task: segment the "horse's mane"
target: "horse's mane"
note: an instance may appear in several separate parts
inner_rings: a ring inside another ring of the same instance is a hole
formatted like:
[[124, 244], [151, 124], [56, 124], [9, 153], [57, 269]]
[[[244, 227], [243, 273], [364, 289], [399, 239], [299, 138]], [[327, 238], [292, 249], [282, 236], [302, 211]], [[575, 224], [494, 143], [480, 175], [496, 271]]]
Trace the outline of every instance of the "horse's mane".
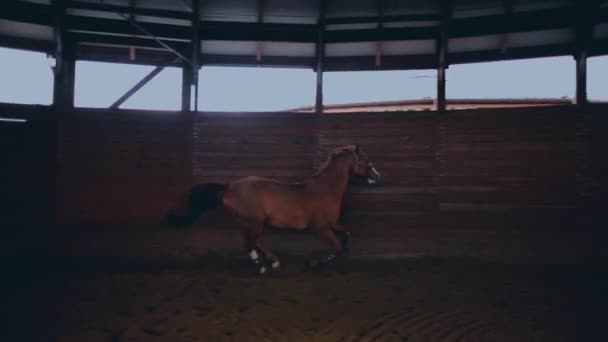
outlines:
[[353, 145], [346, 145], [348, 146], [343, 146], [335, 149], [331, 152], [326, 160], [318, 169], [313, 175], [312, 177], [318, 176], [324, 172], [333, 162], [336, 158], [343, 155], [348, 152], [352, 152], [351, 153], [355, 151], [355, 146]]

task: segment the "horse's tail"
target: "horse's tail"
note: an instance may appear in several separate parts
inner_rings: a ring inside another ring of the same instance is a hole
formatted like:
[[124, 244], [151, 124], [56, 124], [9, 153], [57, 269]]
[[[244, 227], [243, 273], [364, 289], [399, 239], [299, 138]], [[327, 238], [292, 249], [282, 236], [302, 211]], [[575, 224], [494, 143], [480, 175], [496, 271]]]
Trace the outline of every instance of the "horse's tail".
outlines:
[[228, 185], [219, 183], [204, 183], [193, 186], [189, 194], [185, 205], [181, 213], [172, 210], [168, 214], [166, 218], [168, 224], [175, 226], [188, 226], [193, 224], [196, 220], [205, 210], [214, 209], [221, 205], [223, 193]]

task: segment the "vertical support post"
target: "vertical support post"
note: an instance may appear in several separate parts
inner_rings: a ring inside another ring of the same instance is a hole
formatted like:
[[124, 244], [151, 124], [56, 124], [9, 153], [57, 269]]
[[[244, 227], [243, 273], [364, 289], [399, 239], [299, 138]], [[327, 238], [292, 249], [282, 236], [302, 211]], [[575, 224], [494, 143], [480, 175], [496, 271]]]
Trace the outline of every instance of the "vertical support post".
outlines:
[[597, 11], [598, 1], [582, 1], [577, 6], [575, 34], [576, 40], [574, 55], [576, 70], [576, 93], [574, 101], [577, 105], [583, 106], [588, 103], [587, 92], [587, 61], [591, 44], [593, 40], [593, 35], [595, 24], [597, 20]]
[[316, 48], [316, 64], [315, 68], [316, 72], [316, 92], [315, 111], [318, 115], [323, 113], [323, 75], [325, 51], [325, 41], [324, 36], [325, 28], [325, 24], [326, 0], [319, 0], [319, 9], [318, 30], [318, 34]]
[[448, 27], [451, 15], [451, 5], [449, 0], [442, 0], [440, 11], [441, 11], [440, 32], [437, 42], [437, 87], [436, 110], [443, 113], [447, 108], [446, 93], [446, 70], [448, 66], [447, 56], [448, 52]]
[[[379, 30], [380, 34], [383, 28], [384, 10], [384, 1], [382, 0], [377, 0], [378, 21], [377, 26], [378, 32]], [[376, 49], [375, 64], [377, 67], [381, 66], [382, 62], [382, 57], [383, 41], [376, 41]]]
[[200, 0], [192, 0], [192, 82], [194, 94], [192, 95], [194, 98], [194, 111], [198, 111], [199, 105], [198, 107], [199, 79], [199, 67], [200, 69], [199, 59], [201, 51], [200, 28]]
[[[503, 0], [503, 7], [505, 15], [508, 19], [510, 21], [512, 20], [513, 6], [512, 0]], [[509, 46], [509, 41], [508, 37], [509, 37], [507, 33], [506, 33], [502, 35], [501, 40], [501, 54], [505, 55], [507, 53]]]
[[584, 105], [588, 103], [587, 92], [587, 50], [578, 53], [575, 58], [576, 63], [576, 91], [575, 104], [580, 105]]
[[193, 74], [189, 65], [183, 65], [182, 68], [182, 99], [181, 110], [184, 112], [189, 112], [191, 109], [191, 86], [193, 83], [192, 78]]
[[[261, 24], [263, 21], [265, 4], [265, 0], [258, 0], [257, 3], [258, 9], [257, 18], [257, 22]], [[256, 44], [256, 62], [260, 62], [262, 58], [263, 42], [261, 41], [257, 41]]]
[[65, 22], [66, 10], [64, 0], [53, 0], [53, 6], [55, 50], [54, 84], [53, 103], [55, 108], [63, 110], [73, 108], [74, 104], [75, 50], [75, 46], [68, 35]]

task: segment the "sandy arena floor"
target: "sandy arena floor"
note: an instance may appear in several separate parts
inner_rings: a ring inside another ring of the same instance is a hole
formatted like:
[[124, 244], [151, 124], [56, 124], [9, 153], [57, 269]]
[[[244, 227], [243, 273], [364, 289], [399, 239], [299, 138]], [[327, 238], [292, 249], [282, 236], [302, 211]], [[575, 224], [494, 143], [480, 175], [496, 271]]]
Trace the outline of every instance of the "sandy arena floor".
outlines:
[[591, 341], [608, 340], [605, 325], [608, 283], [605, 272], [561, 267], [520, 266], [491, 264], [459, 260], [419, 259], [382, 261], [345, 260], [328, 270], [304, 271], [302, 260], [287, 257], [282, 260], [284, 267], [280, 273], [262, 277], [254, 275], [243, 264], [243, 260], [210, 258], [193, 265], [145, 265], [89, 267], [84, 271], [86, 262], [59, 271], [51, 266], [35, 274], [15, 276], [9, 302], [14, 321], [8, 331], [16, 333], [9, 341], [352, 341]]

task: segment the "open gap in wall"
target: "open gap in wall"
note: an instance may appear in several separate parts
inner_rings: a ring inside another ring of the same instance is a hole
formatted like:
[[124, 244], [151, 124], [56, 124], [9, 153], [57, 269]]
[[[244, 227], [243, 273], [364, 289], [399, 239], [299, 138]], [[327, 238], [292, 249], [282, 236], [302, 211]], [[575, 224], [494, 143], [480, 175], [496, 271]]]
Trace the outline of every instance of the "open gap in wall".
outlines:
[[274, 68], [264, 67], [226, 67], [206, 66], [201, 68], [199, 75], [199, 111], [289, 111], [293, 109], [313, 105], [315, 97], [315, 73], [309, 69]]
[[455, 109], [548, 105], [571, 104], [575, 93], [575, 62], [573, 57], [561, 57], [541, 58], [467, 64], [459, 64], [450, 66], [446, 73], [447, 87], [448, 109]]
[[605, 82], [608, 78], [608, 56], [599, 56], [597, 57], [593, 57], [588, 59], [587, 87], [588, 97], [590, 101], [603, 102], [608, 102], [608, 87]]
[[[76, 64], [76, 78], [75, 103], [76, 107], [108, 108], [116, 101], [147, 75], [156, 68], [152, 66], [126, 64], [79, 61]], [[140, 89], [119, 106], [119, 108], [128, 109], [163, 110], [179, 110], [181, 106], [181, 68], [166, 67]]]
[[329, 113], [369, 111], [432, 110], [436, 91], [436, 70], [408, 70], [406, 71], [367, 71], [345, 72], [325, 72], [324, 77], [324, 101], [325, 107], [324, 112]]
[[52, 104], [53, 98], [53, 73], [50, 61], [43, 53], [12, 49], [4, 48], [0, 48], [0, 102], [27, 104], [35, 104], [48, 105]]

